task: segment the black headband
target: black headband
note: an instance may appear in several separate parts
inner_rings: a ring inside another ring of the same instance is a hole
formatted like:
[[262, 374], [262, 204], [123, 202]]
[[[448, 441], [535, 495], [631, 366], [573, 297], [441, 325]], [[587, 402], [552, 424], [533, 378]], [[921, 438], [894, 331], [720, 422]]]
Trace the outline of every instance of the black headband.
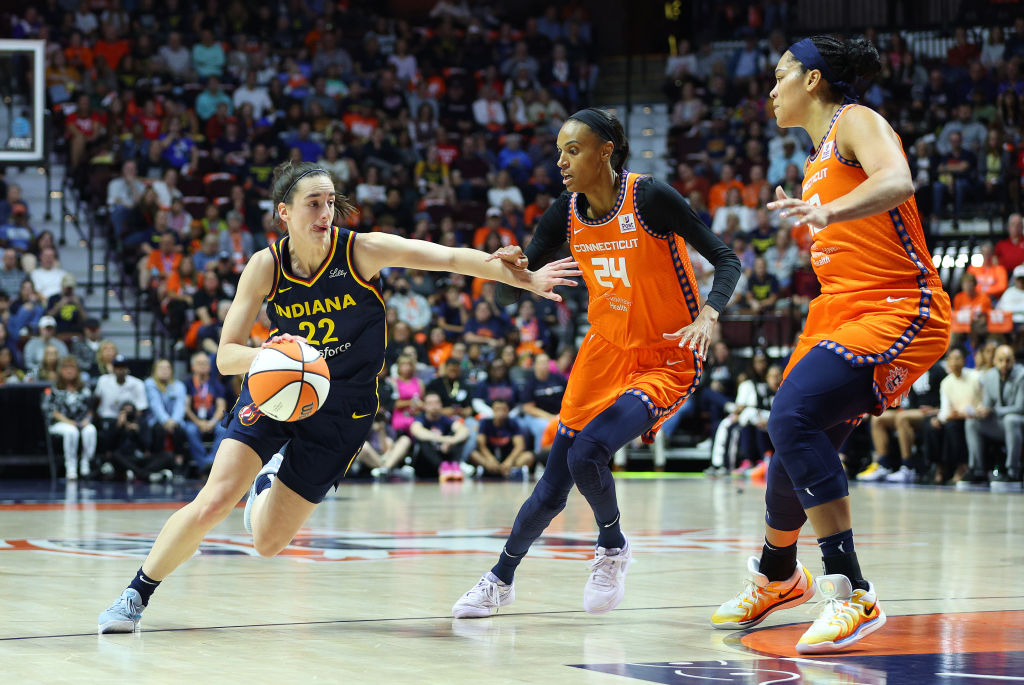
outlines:
[[615, 134], [608, 117], [603, 111], [591, 108], [578, 111], [568, 118], [573, 119], [581, 122], [587, 125], [591, 130], [605, 141], [610, 141], [614, 142]]
[[317, 168], [310, 169], [302, 173], [293, 180], [286, 190], [282, 197], [282, 201], [287, 201], [287, 198], [297, 183], [303, 178], [307, 176], [318, 172], [330, 176], [329, 171], [319, 167]]
[[789, 51], [807, 70], [819, 70], [824, 78], [848, 99], [857, 102], [857, 95], [854, 86], [848, 82], [838, 79], [815, 45], [808, 37], [790, 46]]

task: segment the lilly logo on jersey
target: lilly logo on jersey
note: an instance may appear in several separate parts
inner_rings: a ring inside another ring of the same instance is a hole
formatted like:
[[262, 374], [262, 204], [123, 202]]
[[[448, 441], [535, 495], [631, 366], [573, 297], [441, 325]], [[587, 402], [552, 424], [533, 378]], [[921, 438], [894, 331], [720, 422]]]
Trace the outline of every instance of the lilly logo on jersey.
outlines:
[[339, 268], [333, 268], [329, 273], [329, 278], [345, 277], [347, 275], [347, 271], [343, 269]]
[[636, 223], [633, 213], [626, 213], [618, 217], [618, 221], [620, 228], [620, 233], [636, 232]]
[[328, 313], [345, 309], [351, 306], [358, 306], [355, 300], [350, 294], [346, 294], [342, 297], [336, 296], [332, 298], [295, 303], [283, 306], [274, 302], [274, 309], [277, 315], [286, 318], [293, 318], [308, 317], [320, 313]]

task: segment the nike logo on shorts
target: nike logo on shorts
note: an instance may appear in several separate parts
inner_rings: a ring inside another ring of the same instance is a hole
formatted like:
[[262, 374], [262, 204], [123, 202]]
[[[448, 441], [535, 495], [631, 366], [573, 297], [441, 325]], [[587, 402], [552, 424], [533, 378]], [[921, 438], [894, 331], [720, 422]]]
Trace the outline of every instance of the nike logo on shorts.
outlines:
[[351, 416], [352, 419], [359, 419], [364, 418], [370, 416], [370, 413], [362, 414], [358, 414], [354, 412], [353, 412]]
[[906, 297], [894, 298], [890, 296], [885, 299], [889, 303], [894, 303], [902, 300], [907, 299]]
[[670, 365], [668, 366], [675, 365], [681, 363], [686, 360], [679, 359], [681, 360], [667, 361], [666, 360], [666, 365]]

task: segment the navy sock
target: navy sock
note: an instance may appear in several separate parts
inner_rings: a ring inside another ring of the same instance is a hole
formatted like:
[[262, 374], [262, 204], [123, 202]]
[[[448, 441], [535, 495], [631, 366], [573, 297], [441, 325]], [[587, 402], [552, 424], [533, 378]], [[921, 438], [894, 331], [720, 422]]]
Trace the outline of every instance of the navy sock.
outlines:
[[625, 538], [620, 529], [620, 515], [617, 511], [614, 519], [609, 523], [605, 524], [599, 523], [599, 532], [597, 545], [606, 549], [621, 548], [625, 546]]
[[770, 544], [766, 539], [763, 546], [759, 570], [771, 581], [787, 580], [792, 576], [796, 568], [797, 556], [797, 546], [795, 542], [791, 545], [784, 547], [777, 547]]
[[819, 548], [821, 549], [825, 574], [841, 574], [846, 576], [851, 582], [854, 589], [869, 590], [869, 584], [862, 576], [854, 546], [852, 529], [818, 539]]
[[498, 563], [490, 570], [498, 579], [507, 584], [512, 584], [514, 579], [514, 574], [517, 567], [526, 554], [517, 555], [510, 555], [504, 548], [498, 559]]
[[162, 581], [153, 580], [146, 575], [140, 566], [140, 568], [136, 576], [129, 585], [129, 587], [136, 590], [140, 595], [144, 606], [148, 605], [149, 599], [160, 583]]

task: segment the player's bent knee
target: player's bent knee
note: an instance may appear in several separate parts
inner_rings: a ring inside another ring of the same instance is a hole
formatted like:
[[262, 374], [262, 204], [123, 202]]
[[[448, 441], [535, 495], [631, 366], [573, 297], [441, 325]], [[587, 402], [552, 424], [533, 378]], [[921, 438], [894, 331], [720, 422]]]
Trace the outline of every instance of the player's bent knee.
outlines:
[[582, 432], [574, 442], [567, 455], [568, 466], [571, 473], [575, 474], [581, 469], [591, 468], [596, 466], [607, 465], [610, 460], [611, 451], [606, 445]]
[[549, 512], [560, 513], [566, 505], [568, 496], [568, 490], [564, 490], [557, 488], [546, 481], [542, 478], [537, 484], [531, 496], [539, 507]]
[[258, 555], [264, 558], [270, 558], [275, 556], [281, 552], [290, 543], [291, 539], [286, 540], [282, 540], [280, 536], [276, 536], [272, 533], [262, 534], [258, 527], [254, 527], [253, 534], [253, 546]]

